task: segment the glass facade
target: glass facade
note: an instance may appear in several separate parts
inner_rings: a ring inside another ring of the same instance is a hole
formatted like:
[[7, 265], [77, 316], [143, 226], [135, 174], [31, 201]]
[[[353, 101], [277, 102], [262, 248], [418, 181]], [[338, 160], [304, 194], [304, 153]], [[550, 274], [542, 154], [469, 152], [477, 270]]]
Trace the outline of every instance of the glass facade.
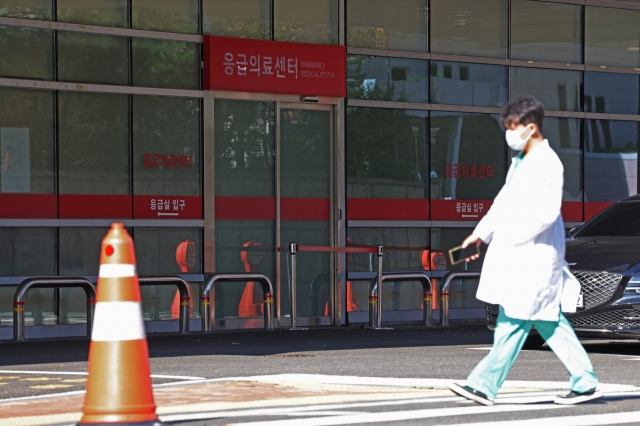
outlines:
[[53, 80], [54, 72], [53, 50], [54, 32], [49, 30], [16, 27], [0, 26], [0, 77], [11, 77], [44, 80]]
[[429, 9], [427, 0], [351, 0], [347, 1], [346, 20], [347, 46], [377, 49], [403, 50], [417, 52], [428, 52], [428, 35]]
[[[0, 326], [12, 325], [10, 299], [21, 277], [38, 275], [97, 276], [100, 243], [110, 222], [123, 219], [135, 242], [141, 275], [180, 274], [188, 277], [195, 298], [206, 272], [261, 272], [273, 280], [280, 319], [290, 315], [289, 241], [309, 245], [387, 246], [384, 270], [426, 270], [437, 279], [447, 270], [478, 269], [482, 262], [450, 266], [444, 253], [463, 239], [487, 211], [504, 181], [511, 159], [498, 113], [503, 104], [521, 94], [533, 94], [545, 104], [547, 115], [542, 130], [564, 165], [563, 215], [568, 226], [588, 220], [611, 203], [637, 193], [640, 134], [640, 9], [631, 3], [617, 2], [612, 7], [581, 5], [574, 1], [498, 0], [94, 0], [5, 0], [0, 7], [0, 203], [0, 279]], [[323, 99], [316, 105], [268, 94], [215, 94], [211, 105], [203, 89], [203, 35], [347, 46], [346, 105]], [[299, 257], [297, 304], [300, 317], [332, 317], [334, 309], [331, 282], [339, 275], [375, 271], [375, 256], [352, 254], [341, 271], [336, 258], [326, 253], [305, 253]], [[86, 323], [83, 292], [77, 289], [41, 290], [29, 294], [27, 325], [69, 325]], [[254, 283], [220, 283], [215, 290], [216, 319], [249, 319], [259, 324], [262, 289]], [[146, 320], [176, 319], [176, 289], [150, 285], [142, 289]], [[419, 283], [394, 283], [384, 290], [384, 310], [415, 311], [423, 307]], [[467, 280], [451, 284], [451, 308], [472, 310], [483, 307], [474, 298], [477, 282]], [[368, 311], [367, 282], [346, 280], [346, 310], [353, 313]], [[189, 262], [176, 260], [176, 250], [185, 243], [195, 255]], [[206, 202], [212, 198], [213, 209], [205, 215]], [[4, 18], [28, 19], [30, 25]]]
[[398, 58], [349, 55], [347, 61], [347, 91], [348, 98], [358, 99], [411, 102], [428, 102], [428, 88], [427, 61], [411, 59]]
[[503, 58], [507, 56], [507, 0], [431, 0], [430, 4], [431, 22], [430, 37], [431, 51], [435, 53]]
[[511, 58], [516, 59], [556, 62], [581, 63], [582, 57], [582, 6], [575, 5], [525, 0], [512, 0], [511, 7]]

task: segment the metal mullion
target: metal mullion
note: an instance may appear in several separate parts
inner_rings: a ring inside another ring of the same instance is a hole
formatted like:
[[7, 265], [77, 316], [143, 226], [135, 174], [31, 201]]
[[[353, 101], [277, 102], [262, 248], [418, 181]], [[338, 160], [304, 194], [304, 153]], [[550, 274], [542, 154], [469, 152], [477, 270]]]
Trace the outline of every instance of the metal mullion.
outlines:
[[275, 150], [276, 155], [275, 164], [275, 185], [276, 207], [276, 239], [276, 283], [277, 303], [275, 315], [279, 322], [281, 321], [282, 295], [282, 285], [281, 287], [282, 277], [281, 262], [282, 250], [287, 248], [282, 248], [281, 237], [281, 208], [280, 204], [281, 198], [281, 177], [280, 132], [281, 121], [280, 118], [280, 101], [275, 101]]
[[[336, 209], [337, 207], [336, 198], [337, 192], [335, 174], [336, 150], [335, 144], [337, 140], [335, 133], [334, 118], [335, 113], [332, 107], [328, 112], [330, 121], [329, 126], [330, 126], [329, 133], [330, 138], [329, 145], [329, 181], [330, 213], [329, 221], [330, 239], [330, 244], [333, 248], [338, 246], [338, 229]], [[337, 278], [337, 253], [330, 253], [330, 272], [329, 276], [330, 290], [330, 298], [329, 303], [331, 307], [330, 317], [331, 325], [340, 325], [336, 318], [338, 317], [337, 313], [340, 309], [340, 306], [336, 306], [336, 301], [342, 299], [336, 294], [341, 290], [339, 282]]]
[[338, 44], [346, 46], [346, 31], [347, 19], [346, 0], [338, 0]]
[[271, 17], [270, 15], [271, 23], [271, 29], [270, 40], [275, 40], [275, 0], [270, 0], [270, 11]]

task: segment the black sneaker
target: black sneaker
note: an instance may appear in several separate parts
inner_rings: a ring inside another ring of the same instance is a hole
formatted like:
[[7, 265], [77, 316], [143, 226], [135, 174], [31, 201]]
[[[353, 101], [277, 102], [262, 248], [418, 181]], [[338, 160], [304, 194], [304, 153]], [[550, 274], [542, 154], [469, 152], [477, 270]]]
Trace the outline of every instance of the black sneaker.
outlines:
[[459, 395], [466, 398], [474, 401], [480, 404], [488, 406], [494, 405], [494, 401], [488, 398], [485, 394], [474, 389], [468, 386], [463, 386], [453, 383], [450, 390]]
[[570, 405], [577, 404], [597, 399], [603, 397], [603, 392], [598, 390], [595, 388], [591, 390], [583, 393], [580, 393], [572, 391], [568, 394], [563, 396], [559, 396], [554, 399], [554, 403], [564, 405]]

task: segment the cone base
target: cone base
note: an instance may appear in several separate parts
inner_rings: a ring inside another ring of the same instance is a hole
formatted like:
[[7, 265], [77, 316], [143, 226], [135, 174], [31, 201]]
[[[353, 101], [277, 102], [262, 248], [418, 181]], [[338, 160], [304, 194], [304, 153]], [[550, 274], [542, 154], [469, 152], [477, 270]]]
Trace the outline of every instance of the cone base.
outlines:
[[158, 419], [154, 420], [141, 421], [139, 422], [123, 420], [124, 421], [105, 422], [104, 418], [98, 419], [94, 422], [91, 421], [83, 417], [80, 422], [75, 425], [78, 426], [88, 425], [95, 426], [129, 426], [162, 426], [162, 423]]

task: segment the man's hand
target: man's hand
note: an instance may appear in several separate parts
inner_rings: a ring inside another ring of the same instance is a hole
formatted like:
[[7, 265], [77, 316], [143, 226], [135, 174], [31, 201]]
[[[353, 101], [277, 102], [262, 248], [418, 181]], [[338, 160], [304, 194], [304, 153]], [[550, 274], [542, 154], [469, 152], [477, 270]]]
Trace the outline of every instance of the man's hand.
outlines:
[[[475, 243], [479, 250], [479, 248], [482, 242], [482, 240], [472, 233], [471, 235], [466, 238], [461, 245], [462, 249], [466, 248], [471, 245]], [[466, 263], [477, 259], [481, 256], [478, 254], [476, 254], [472, 256], [465, 259]]]

